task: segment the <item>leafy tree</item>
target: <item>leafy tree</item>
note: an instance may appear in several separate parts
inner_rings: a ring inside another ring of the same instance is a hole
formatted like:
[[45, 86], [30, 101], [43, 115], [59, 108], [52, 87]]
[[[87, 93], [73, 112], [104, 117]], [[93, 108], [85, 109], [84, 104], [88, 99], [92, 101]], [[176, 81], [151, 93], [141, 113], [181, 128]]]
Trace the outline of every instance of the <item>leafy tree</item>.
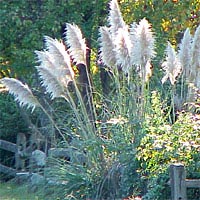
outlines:
[[176, 43], [175, 39], [179, 39], [176, 41], [179, 43], [182, 36], [184, 30], [189, 27], [194, 30], [198, 26], [199, 20], [199, 13], [200, 5], [198, 0], [181, 1], [179, 0], [174, 1], [172, 0], [164, 0], [158, 1], [160, 0], [138, 1], [132, 1], [120, 0], [120, 6], [125, 19], [129, 23], [134, 20], [138, 21], [140, 19], [145, 17], [151, 22], [154, 29], [157, 34], [158, 39], [170, 39], [170, 41]]
[[61, 1], [54, 1], [50, 0], [44, 1], [39, 0], [33, 1], [20, 0], [14, 1], [10, 0], [8, 1], [1, 1], [0, 4], [1, 9], [0, 14], [0, 36], [1, 40], [0, 45], [0, 68], [1, 76], [9, 76], [28, 77], [33, 69], [35, 59], [34, 50], [36, 49], [40, 49], [42, 45], [42, 40], [44, 35], [48, 35], [59, 38], [62, 36], [65, 26], [65, 22], [75, 23], [79, 25], [88, 39], [88, 45], [92, 42], [95, 43], [97, 36], [97, 28], [103, 19], [105, 14], [103, 9], [108, 2], [104, 0], [100, 1], [89, 1], [83, 2], [79, 0]]

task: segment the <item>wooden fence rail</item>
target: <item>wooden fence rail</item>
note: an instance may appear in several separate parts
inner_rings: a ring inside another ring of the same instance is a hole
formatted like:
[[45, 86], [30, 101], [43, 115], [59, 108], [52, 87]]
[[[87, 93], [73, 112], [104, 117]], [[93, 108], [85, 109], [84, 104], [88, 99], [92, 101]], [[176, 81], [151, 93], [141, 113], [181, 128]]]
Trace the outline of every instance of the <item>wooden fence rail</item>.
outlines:
[[[0, 140], [0, 149], [1, 149], [15, 153], [17, 152], [17, 145], [13, 143], [3, 140]], [[16, 176], [17, 170], [6, 166], [0, 163], [0, 173], [2, 173], [6, 174], [10, 176]]]
[[17, 145], [13, 143], [3, 140], [0, 140], [0, 148], [14, 153], [17, 152]]
[[16, 176], [17, 170], [14, 169], [1, 164], [0, 165], [0, 172], [6, 174], [10, 176]]
[[171, 192], [171, 196], [172, 200], [187, 200], [187, 188], [200, 188], [200, 179], [186, 179], [186, 171], [184, 166], [185, 165], [177, 163], [179, 164], [174, 164], [170, 165], [170, 180]]

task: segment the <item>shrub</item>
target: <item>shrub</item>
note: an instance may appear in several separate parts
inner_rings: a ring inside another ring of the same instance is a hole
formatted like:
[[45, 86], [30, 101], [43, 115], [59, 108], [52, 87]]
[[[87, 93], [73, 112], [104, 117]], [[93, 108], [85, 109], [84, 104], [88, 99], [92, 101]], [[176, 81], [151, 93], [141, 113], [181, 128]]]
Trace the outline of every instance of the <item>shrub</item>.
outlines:
[[177, 113], [177, 120], [172, 124], [169, 123], [167, 119], [168, 117], [164, 111], [163, 113], [164, 108], [159, 96], [157, 92], [152, 92], [151, 108], [149, 114], [147, 114], [143, 129], [145, 130], [145, 135], [142, 139], [140, 144], [137, 149], [138, 149], [137, 157], [140, 162], [141, 166], [140, 172], [145, 180], [147, 180], [147, 184], [148, 190], [147, 194], [145, 195], [146, 199], [163, 199], [163, 192], [167, 187], [167, 181], [169, 181], [168, 168], [170, 164], [175, 163], [183, 163], [188, 171], [189, 171], [188, 176], [191, 176], [191, 174], [199, 171], [200, 169], [197, 164], [199, 159], [199, 154], [200, 142], [198, 139], [200, 135], [200, 127], [199, 125], [200, 119], [198, 114], [194, 114], [182, 111], [179, 113]]

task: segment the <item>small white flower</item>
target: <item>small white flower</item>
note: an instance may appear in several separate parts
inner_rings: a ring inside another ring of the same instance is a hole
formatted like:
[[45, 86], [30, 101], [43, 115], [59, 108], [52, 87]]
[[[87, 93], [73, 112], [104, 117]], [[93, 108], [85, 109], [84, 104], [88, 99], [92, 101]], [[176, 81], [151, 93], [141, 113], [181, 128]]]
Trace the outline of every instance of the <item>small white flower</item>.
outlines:
[[34, 95], [32, 93], [29, 87], [18, 80], [13, 78], [9, 78], [5, 77], [7, 78], [0, 79], [0, 82], [2, 82], [2, 84], [6, 86], [9, 92], [9, 93], [13, 95], [15, 99], [15, 101], [17, 101], [21, 107], [27, 106], [27, 108], [32, 108], [32, 112], [37, 106], [39, 107], [40, 105], [38, 101]]
[[176, 81], [176, 79], [181, 72], [182, 68], [181, 64], [178, 58], [174, 49], [170, 43], [169, 41], [166, 50], [167, 57], [166, 55], [166, 60], [167, 61], [163, 62], [162, 67], [165, 72], [166, 75], [162, 78], [162, 84], [169, 78], [170, 81], [172, 85], [174, 85]]

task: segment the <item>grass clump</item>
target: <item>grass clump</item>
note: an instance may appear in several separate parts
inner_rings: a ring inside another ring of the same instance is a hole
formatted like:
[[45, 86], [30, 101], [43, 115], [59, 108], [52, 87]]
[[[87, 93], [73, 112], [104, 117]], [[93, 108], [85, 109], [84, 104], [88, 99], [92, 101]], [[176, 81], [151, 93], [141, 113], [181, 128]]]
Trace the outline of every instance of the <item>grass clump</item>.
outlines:
[[[75, 24], [66, 24], [65, 42], [45, 36], [45, 50], [36, 52], [39, 64], [36, 68], [41, 79], [41, 83], [52, 100], [61, 99], [71, 108], [69, 121], [70, 127], [66, 127], [64, 123], [56, 123], [63, 121], [54, 112], [49, 113], [26, 85], [15, 79], [4, 77], [1, 81], [20, 104], [33, 110], [39, 108], [46, 114], [62, 140], [55, 141], [55, 147], [69, 148], [69, 159], [57, 159], [49, 158], [44, 173], [47, 185], [45, 192], [47, 198], [76, 199], [118, 199], [127, 197], [131, 195], [142, 195], [147, 199], [162, 199], [162, 192], [166, 186], [168, 164], [175, 162], [183, 162], [190, 169], [197, 161], [199, 146], [199, 124], [193, 121], [193, 117], [197, 116], [198, 109], [194, 108], [193, 113], [185, 103], [190, 99], [190, 105], [199, 106], [199, 74], [195, 76], [194, 71], [184, 70], [181, 63], [185, 49], [182, 44], [178, 55], [172, 45], [168, 43], [166, 50], [166, 58], [162, 65], [166, 75], [158, 84], [165, 83], [169, 79], [168, 85], [169, 91], [165, 100], [151, 85], [151, 77], [153, 70], [152, 63], [156, 56], [155, 36], [150, 23], [144, 18], [138, 23], [134, 22], [129, 26], [124, 22], [116, 0], [111, 0], [108, 21], [108, 27], [103, 27], [99, 29], [100, 62], [102, 67], [110, 76], [110, 91], [105, 95], [100, 93], [98, 102], [95, 98], [100, 91], [96, 91], [91, 79], [87, 59], [87, 46], [80, 29]], [[197, 28], [192, 44], [193, 56], [187, 65], [199, 65], [194, 61], [199, 55], [197, 49], [199, 28]], [[177, 81], [183, 71], [184, 75], [180, 89]], [[186, 113], [177, 112], [179, 107], [182, 111], [183, 106], [187, 106]], [[81, 73], [77, 75], [76, 70], [84, 73], [84, 81]], [[194, 85], [190, 88], [189, 80]]]

